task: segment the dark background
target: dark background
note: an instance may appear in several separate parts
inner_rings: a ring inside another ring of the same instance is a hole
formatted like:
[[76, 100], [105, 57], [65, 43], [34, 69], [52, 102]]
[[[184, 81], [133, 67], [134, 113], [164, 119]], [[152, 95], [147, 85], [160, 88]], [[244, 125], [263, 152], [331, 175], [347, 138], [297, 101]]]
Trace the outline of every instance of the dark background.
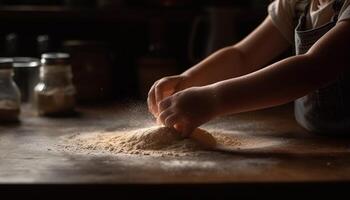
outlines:
[[258, 24], [263, 20], [267, 13], [268, 0], [144, 0], [17, 0], [0, 0], [0, 57], [14, 57], [21, 56], [40, 57], [41, 53], [62, 51], [71, 53], [73, 65], [74, 81], [78, 88], [78, 98], [82, 103], [103, 102], [107, 100], [144, 99], [152, 82], [163, 76], [179, 73], [190, 67], [211, 52], [223, 46], [233, 44], [247, 34]]

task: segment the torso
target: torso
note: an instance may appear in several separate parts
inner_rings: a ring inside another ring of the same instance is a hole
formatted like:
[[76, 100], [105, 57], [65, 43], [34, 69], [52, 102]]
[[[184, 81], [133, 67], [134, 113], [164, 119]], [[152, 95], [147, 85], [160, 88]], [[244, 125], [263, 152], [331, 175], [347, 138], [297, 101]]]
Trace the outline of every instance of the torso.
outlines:
[[[302, 126], [311, 131], [327, 134], [327, 133], [338, 134], [344, 134], [350, 130], [350, 105], [346, 102], [350, 102], [350, 73], [347, 71], [340, 75], [338, 79], [319, 89], [314, 91], [307, 95], [295, 101], [295, 113], [296, 119]], [[298, 24], [295, 29], [295, 47], [297, 55], [304, 54], [325, 34], [335, 26], [338, 19], [339, 7], [334, 5], [338, 5], [342, 0], [336, 0], [337, 4], [332, 0], [330, 5], [326, 5], [332, 12], [330, 18], [323, 23], [316, 27], [310, 27], [306, 26], [311, 13], [308, 6], [305, 7], [304, 12], [299, 18]], [[316, 1], [311, 1], [310, 9]]]

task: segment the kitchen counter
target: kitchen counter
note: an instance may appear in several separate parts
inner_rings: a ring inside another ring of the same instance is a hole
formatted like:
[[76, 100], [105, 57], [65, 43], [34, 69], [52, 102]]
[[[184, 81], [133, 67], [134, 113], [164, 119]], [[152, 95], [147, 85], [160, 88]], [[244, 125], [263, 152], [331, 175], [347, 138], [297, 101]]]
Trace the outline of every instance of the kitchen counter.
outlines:
[[[131, 186], [141, 186], [150, 187], [155, 185], [169, 187], [169, 185], [214, 185], [254, 185], [267, 184], [280, 185], [292, 183], [346, 183], [350, 181], [350, 140], [343, 138], [336, 139], [313, 135], [300, 128], [294, 120], [291, 105], [254, 112], [225, 117], [215, 120], [202, 127], [206, 129], [216, 128], [256, 141], [248, 151], [243, 150], [229, 153], [213, 152], [197, 156], [171, 157], [135, 156], [102, 154], [98, 155], [88, 154], [78, 154], [73, 152], [61, 151], [59, 146], [62, 136], [75, 133], [81, 133], [95, 131], [110, 131], [122, 129], [143, 127], [153, 123], [151, 116], [147, 112], [144, 104], [132, 104], [78, 108], [78, 116], [67, 118], [46, 118], [36, 117], [28, 106], [23, 106], [20, 124], [0, 126], [0, 184], [7, 184], [31, 184], [70, 184], [75, 185], [100, 184]], [[264, 145], [259, 145], [259, 141], [273, 141]]]

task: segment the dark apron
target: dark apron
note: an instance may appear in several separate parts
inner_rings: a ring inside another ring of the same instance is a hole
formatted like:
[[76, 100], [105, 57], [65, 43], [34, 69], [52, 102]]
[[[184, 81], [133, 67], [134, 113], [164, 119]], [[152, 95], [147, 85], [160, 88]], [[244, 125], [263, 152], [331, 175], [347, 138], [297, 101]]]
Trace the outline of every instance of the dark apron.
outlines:
[[[349, 107], [350, 83], [350, 77], [348, 72], [344, 72], [339, 78], [326, 86], [311, 93], [295, 101], [295, 116], [298, 123], [305, 128], [310, 131], [323, 134], [335, 135], [346, 134], [347, 130], [350, 137], [350, 111]], [[298, 23], [295, 29], [295, 49], [297, 55], [304, 54], [326, 33], [335, 26], [338, 20], [339, 12], [344, 2], [340, 0], [336, 0], [333, 5], [333, 7], [335, 14], [330, 22], [318, 28], [309, 30], [305, 28], [307, 16], [309, 11], [310, 1], [306, 1], [303, 12], [299, 18]]]

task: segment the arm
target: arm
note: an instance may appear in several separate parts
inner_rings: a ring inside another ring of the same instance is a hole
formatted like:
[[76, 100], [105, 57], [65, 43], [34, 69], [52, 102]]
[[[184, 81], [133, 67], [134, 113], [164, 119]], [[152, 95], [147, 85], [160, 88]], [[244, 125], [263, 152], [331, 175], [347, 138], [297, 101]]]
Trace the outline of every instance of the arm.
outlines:
[[277, 56], [286, 50], [290, 45], [284, 38], [273, 24], [271, 18], [267, 17], [261, 25], [257, 27], [254, 31], [241, 41], [235, 45], [224, 48], [216, 52], [193, 67], [183, 73], [182, 75], [188, 77], [188, 86], [202, 86], [247, 74], [262, 68]]
[[240, 77], [230, 79], [206, 86], [190, 88], [176, 93], [163, 100], [159, 105], [160, 113], [159, 118], [162, 123], [169, 127], [174, 127], [186, 135], [190, 134], [195, 128], [217, 116], [227, 114], [231, 114], [259, 109], [279, 105], [294, 100], [336, 79], [350, 64], [349, 54], [350, 50], [350, 21], [345, 21], [340, 23], [325, 35], [305, 54], [288, 58], [257, 71]]
[[271, 18], [267, 17], [263, 23], [244, 39], [236, 45], [222, 49], [218, 51], [201, 62], [183, 73], [184, 74], [169, 77], [165, 77], [155, 82], [149, 92], [147, 101], [149, 110], [156, 118], [159, 114], [158, 104], [164, 99], [178, 92], [191, 87], [208, 85], [216, 82], [244, 75], [262, 68], [274, 58], [288, 48], [289, 44], [273, 24]]
[[350, 50], [350, 21], [343, 21], [321, 38], [306, 54], [298, 56], [291, 57], [276, 63], [258, 71], [241, 77], [223, 81], [213, 85], [219, 96], [220, 102], [219, 114], [235, 113], [259, 109], [279, 105], [292, 101], [313, 91], [336, 79], [346, 68], [350, 66], [349, 54]]

